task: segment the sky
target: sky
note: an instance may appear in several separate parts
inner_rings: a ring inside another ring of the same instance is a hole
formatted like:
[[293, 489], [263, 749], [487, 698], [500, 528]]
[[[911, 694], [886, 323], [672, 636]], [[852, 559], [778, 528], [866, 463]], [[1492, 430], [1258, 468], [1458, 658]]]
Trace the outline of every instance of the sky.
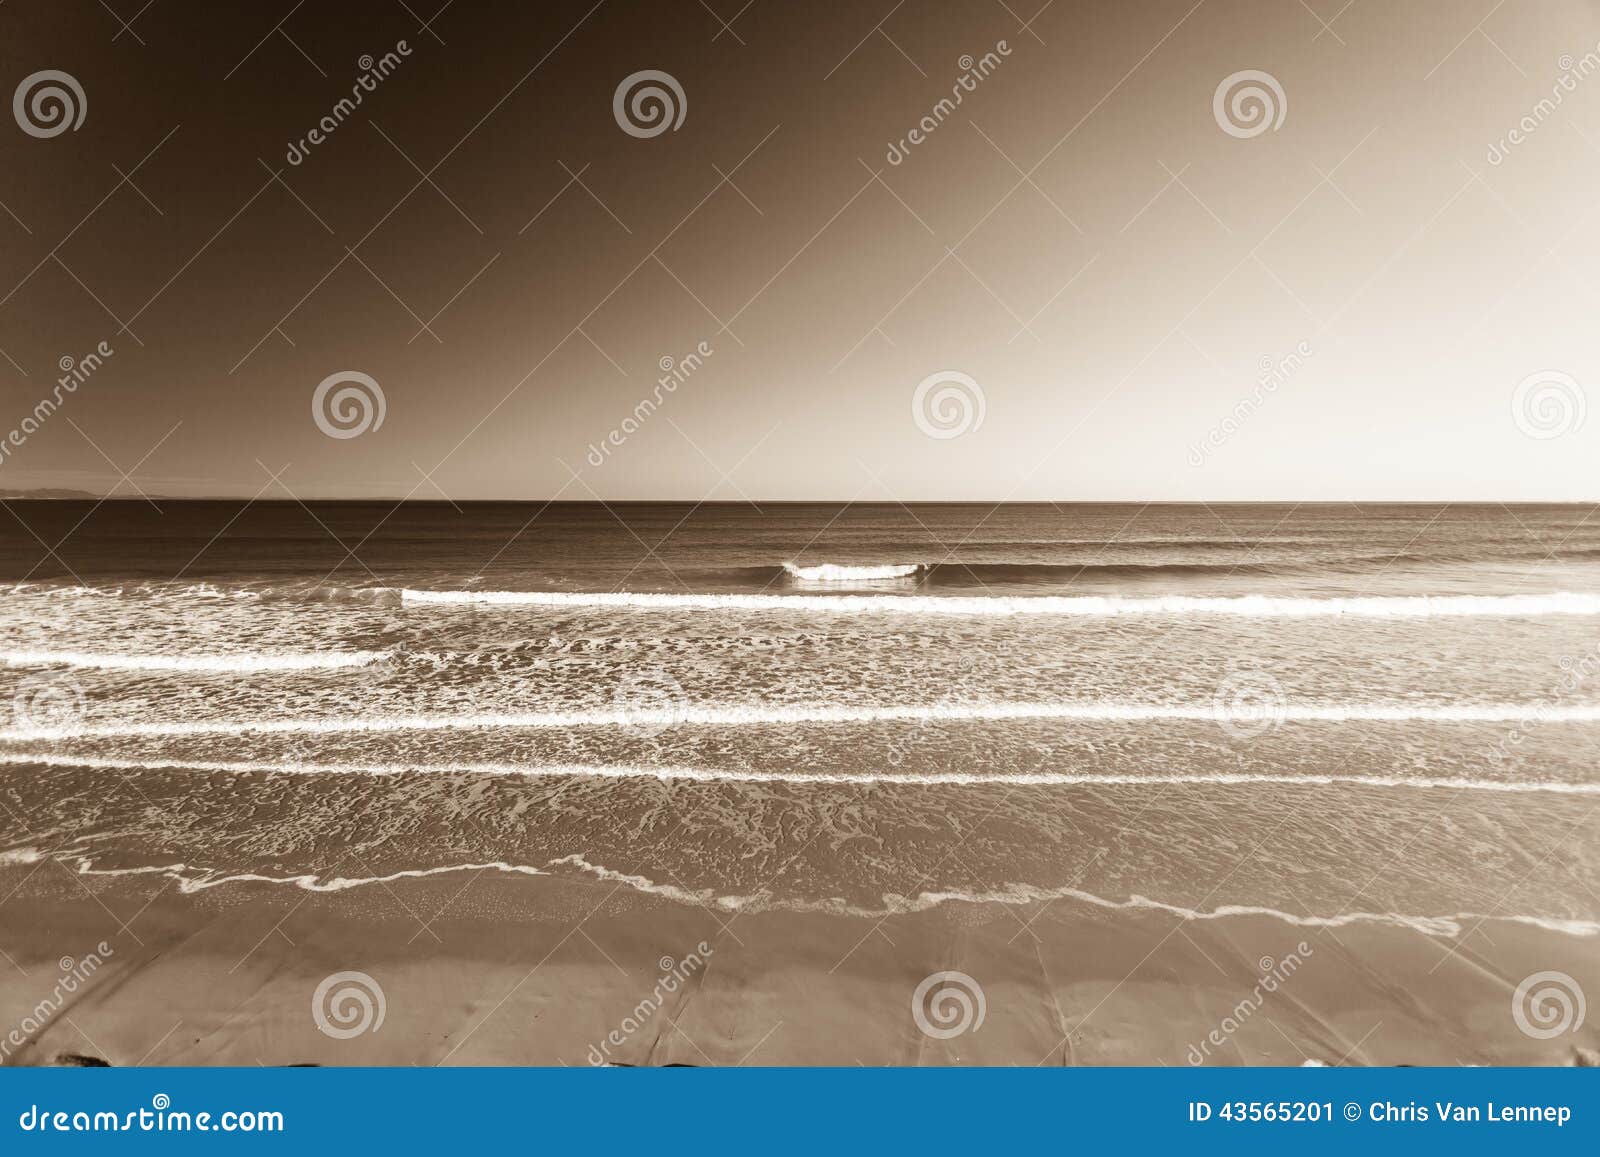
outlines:
[[[11, 0], [0, 7], [0, 89], [15, 99], [0, 127], [0, 490], [284, 498], [817, 500], [1599, 500], [1600, 417], [1586, 413], [1600, 374], [1600, 7], [1593, 3], [1188, 0], [779, 3], [773, 0], [263, 3]], [[64, 119], [28, 98], [54, 86], [74, 107]], [[672, 107], [664, 118], [626, 98], [653, 85]]]

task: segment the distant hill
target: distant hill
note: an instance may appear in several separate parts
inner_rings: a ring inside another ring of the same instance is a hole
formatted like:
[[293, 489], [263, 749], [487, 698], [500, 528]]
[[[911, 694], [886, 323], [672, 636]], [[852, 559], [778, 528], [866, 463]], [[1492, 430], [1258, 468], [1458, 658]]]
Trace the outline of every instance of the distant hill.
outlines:
[[101, 496], [87, 492], [73, 489], [47, 488], [24, 490], [0, 488], [0, 499], [50, 499], [73, 500], [94, 500]]

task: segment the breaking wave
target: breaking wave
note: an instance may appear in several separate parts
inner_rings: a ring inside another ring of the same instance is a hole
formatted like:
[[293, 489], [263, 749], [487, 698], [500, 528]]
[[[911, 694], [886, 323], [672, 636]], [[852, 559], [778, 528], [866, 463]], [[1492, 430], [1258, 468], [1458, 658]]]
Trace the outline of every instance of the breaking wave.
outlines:
[[784, 570], [791, 578], [808, 582], [844, 582], [890, 580], [914, 576], [921, 568], [921, 564], [849, 565], [827, 563], [809, 566], [801, 566], [794, 563], [784, 563]]
[[1299, 618], [1333, 616], [1393, 618], [1578, 615], [1600, 615], [1600, 594], [1563, 592], [1538, 595], [1504, 595], [1305, 597], [1265, 596], [1083, 596], [981, 597], [961, 596], [712, 594], [635, 592], [572, 592], [493, 590], [427, 590], [403, 588], [400, 595], [404, 604], [486, 605], [643, 610], [790, 611], [859, 614], [1002, 616], [1027, 615], [1089, 616], [1148, 615], [1213, 615], [1258, 618]]

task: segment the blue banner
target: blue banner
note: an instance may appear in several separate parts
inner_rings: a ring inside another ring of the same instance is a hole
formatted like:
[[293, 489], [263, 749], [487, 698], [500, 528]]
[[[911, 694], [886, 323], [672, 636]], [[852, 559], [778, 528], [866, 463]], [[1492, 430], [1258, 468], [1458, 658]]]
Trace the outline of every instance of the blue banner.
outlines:
[[1090, 1144], [1183, 1145], [1186, 1152], [1277, 1144], [1292, 1152], [1397, 1152], [1425, 1145], [1456, 1153], [1531, 1148], [1541, 1152], [1597, 1152], [1600, 1074], [1590, 1069], [516, 1069], [301, 1069], [22, 1069], [0, 1072], [0, 1153], [111, 1149], [145, 1152], [237, 1146], [309, 1154], [362, 1152], [482, 1143], [515, 1146], [515, 1152], [644, 1152], [688, 1150], [698, 1155], [803, 1152], [1005, 1151], [1048, 1152]]

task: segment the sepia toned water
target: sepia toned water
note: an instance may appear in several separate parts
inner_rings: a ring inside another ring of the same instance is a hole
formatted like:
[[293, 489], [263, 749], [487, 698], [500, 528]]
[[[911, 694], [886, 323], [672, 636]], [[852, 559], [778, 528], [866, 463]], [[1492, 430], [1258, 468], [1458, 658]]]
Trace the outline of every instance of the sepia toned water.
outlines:
[[86, 872], [165, 872], [189, 890], [249, 879], [322, 889], [493, 864], [498, 871], [586, 877], [722, 909], [781, 907], [876, 915], [965, 898], [1163, 908], [1205, 920], [1247, 909], [1312, 924], [1381, 919], [1448, 936], [1486, 917], [1526, 920], [1586, 936], [1600, 931], [1600, 521], [1576, 506], [839, 506], [231, 504], [17, 503], [0, 547], [0, 793], [0, 859], [16, 865], [59, 854]]

